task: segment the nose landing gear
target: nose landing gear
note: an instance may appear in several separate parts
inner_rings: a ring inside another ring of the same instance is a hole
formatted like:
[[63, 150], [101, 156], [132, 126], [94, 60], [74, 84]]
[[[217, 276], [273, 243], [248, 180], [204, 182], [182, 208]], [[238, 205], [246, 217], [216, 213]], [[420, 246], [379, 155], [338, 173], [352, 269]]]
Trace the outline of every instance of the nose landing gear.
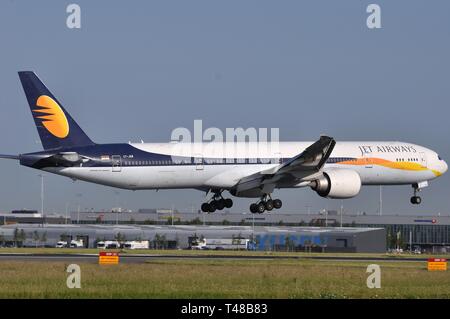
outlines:
[[411, 204], [417, 204], [417, 205], [421, 203], [421, 197], [419, 196], [412, 196], [410, 200]]
[[[420, 204], [422, 200], [420, 196], [417, 196], [417, 191], [418, 193], [421, 189], [420, 184], [413, 184], [412, 186], [414, 190], [414, 197], [413, 195], [410, 199], [411, 204], [419, 205]], [[426, 185], [428, 184], [424, 184], [424, 187], [428, 186]]]

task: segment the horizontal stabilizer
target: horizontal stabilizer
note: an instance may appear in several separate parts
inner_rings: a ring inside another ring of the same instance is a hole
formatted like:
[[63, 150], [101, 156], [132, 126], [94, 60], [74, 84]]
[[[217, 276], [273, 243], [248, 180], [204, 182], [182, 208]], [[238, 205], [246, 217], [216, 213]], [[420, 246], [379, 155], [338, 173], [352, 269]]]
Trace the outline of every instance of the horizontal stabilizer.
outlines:
[[0, 158], [4, 159], [8, 159], [19, 160], [19, 155], [12, 155], [0, 154]]

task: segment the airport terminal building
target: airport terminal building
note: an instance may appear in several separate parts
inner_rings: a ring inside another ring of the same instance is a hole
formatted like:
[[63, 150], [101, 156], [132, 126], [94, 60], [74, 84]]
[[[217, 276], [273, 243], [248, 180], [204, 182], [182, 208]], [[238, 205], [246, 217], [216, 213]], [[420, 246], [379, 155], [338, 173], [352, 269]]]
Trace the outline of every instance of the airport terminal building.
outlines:
[[[167, 209], [143, 209], [136, 211], [126, 211], [115, 209], [108, 212], [89, 211], [71, 212], [69, 216], [48, 215], [44, 218], [35, 212], [32, 214], [16, 213], [0, 219], [0, 223], [14, 228], [16, 224], [30, 224], [34, 227], [47, 226], [50, 235], [55, 229], [59, 233], [48, 237], [54, 240], [68, 231], [75, 238], [79, 236], [89, 236], [89, 246], [93, 247], [95, 239], [104, 237], [113, 239], [119, 230], [130, 234], [141, 233], [151, 240], [155, 234], [163, 235], [170, 239], [170, 247], [177, 246], [184, 248], [189, 246], [189, 237], [193, 237], [192, 233], [213, 238], [230, 238], [237, 235], [258, 237], [259, 249], [263, 250], [282, 249], [311, 249], [319, 251], [385, 251], [390, 248], [419, 249], [424, 252], [446, 253], [450, 251], [450, 215], [439, 214], [435, 216], [427, 215], [421, 216], [399, 215], [374, 215], [345, 213], [341, 215], [335, 211], [324, 211], [320, 213], [268, 213], [260, 214], [221, 212], [209, 214], [194, 212], [183, 212]], [[366, 237], [378, 242], [373, 247], [366, 243]], [[181, 240], [175, 246], [173, 237], [174, 232]], [[285, 248], [286, 238], [289, 247]], [[71, 233], [73, 229], [81, 232]]]
[[416, 216], [398, 214], [370, 215], [362, 213], [345, 213], [341, 215], [336, 211], [324, 211], [320, 213], [268, 213], [260, 214], [224, 212], [208, 214], [202, 213], [189, 213], [173, 211], [166, 209], [144, 209], [134, 212], [71, 212], [71, 223], [89, 224], [93, 223], [110, 224], [154, 224], [158, 225], [171, 224], [222, 225], [261, 226], [281, 226], [300, 227], [305, 226], [334, 227], [385, 228], [386, 239], [385, 237], [386, 249], [400, 247], [409, 249], [409, 245], [423, 251], [436, 252], [450, 252], [450, 214], [444, 214]]
[[[13, 244], [20, 240], [20, 246], [27, 246], [32, 247], [45, 245], [54, 247], [59, 240], [69, 241], [73, 239], [82, 239], [86, 247], [95, 248], [97, 241], [114, 240], [119, 237], [123, 240], [146, 240], [150, 241], [152, 248], [175, 249], [189, 249], [193, 241], [200, 238], [215, 239], [249, 239], [256, 244], [254, 249], [264, 251], [295, 251], [318, 252], [353, 252], [380, 253], [385, 252], [385, 230], [380, 228], [363, 228], [351, 227], [347, 228], [317, 227], [237, 226], [181, 225], [89, 225], [15, 224], [1, 226], [0, 233], [3, 241]], [[39, 239], [45, 236], [45, 243]]]

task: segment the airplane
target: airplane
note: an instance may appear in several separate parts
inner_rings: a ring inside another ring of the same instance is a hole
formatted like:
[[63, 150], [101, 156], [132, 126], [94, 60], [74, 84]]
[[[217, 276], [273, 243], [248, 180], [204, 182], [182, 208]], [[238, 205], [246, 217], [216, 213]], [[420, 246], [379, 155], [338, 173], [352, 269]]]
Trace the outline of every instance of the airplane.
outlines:
[[232, 198], [223, 198], [224, 190], [236, 197], [257, 198], [250, 206], [250, 212], [259, 214], [281, 208], [282, 200], [271, 198], [276, 189], [309, 187], [321, 197], [343, 199], [355, 197], [363, 185], [411, 185], [413, 189], [412, 204], [420, 204], [422, 200], [417, 193], [428, 186], [428, 182], [444, 174], [448, 168], [447, 163], [433, 150], [411, 143], [392, 141], [336, 141], [331, 137], [323, 135], [316, 142], [279, 142], [275, 152], [262, 142], [252, 144], [263, 149], [253, 154], [250, 142], [212, 143], [205, 148], [194, 143], [131, 143], [97, 144], [89, 138], [57, 99], [31, 70], [18, 72], [44, 151], [14, 155], [0, 155], [0, 158], [18, 160], [21, 165], [79, 180], [130, 190], [195, 189], [206, 192], [210, 199], [201, 204], [201, 211], [209, 213], [233, 206]]

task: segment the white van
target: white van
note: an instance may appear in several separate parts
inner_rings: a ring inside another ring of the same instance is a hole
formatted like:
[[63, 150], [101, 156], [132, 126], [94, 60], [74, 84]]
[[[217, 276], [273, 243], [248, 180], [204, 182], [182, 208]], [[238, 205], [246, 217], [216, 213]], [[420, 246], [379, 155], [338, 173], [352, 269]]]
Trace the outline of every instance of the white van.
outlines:
[[84, 240], [72, 240], [70, 243], [70, 247], [73, 248], [84, 248], [83, 241]]
[[149, 249], [149, 241], [128, 241], [123, 244], [123, 248], [128, 249]]
[[58, 248], [64, 248], [68, 247], [68, 242], [66, 241], [58, 241], [55, 247]]
[[111, 249], [120, 248], [120, 243], [117, 241], [101, 241], [97, 243], [97, 248], [102, 249]]

